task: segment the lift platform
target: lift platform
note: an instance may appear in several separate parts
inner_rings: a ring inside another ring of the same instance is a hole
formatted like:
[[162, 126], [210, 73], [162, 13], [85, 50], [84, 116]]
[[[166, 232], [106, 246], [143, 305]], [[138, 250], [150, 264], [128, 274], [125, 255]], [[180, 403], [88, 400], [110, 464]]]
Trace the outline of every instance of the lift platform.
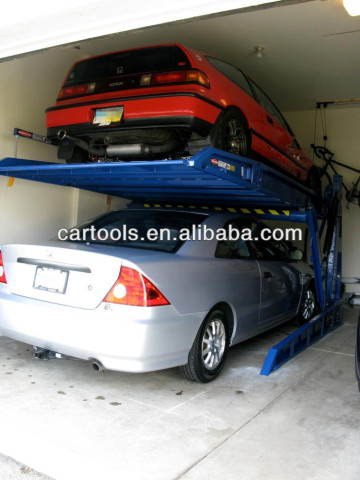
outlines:
[[73, 165], [59, 164], [11, 158], [7, 158], [0, 162], [0, 174], [23, 179], [79, 188], [138, 201], [169, 202], [198, 202], [206, 204], [246, 205], [288, 208], [306, 207], [310, 191], [297, 182], [265, 165], [242, 157], [211, 148], [206, 148], [191, 158], [182, 160], [141, 161], [79, 164]]
[[182, 208], [186, 205], [194, 208], [224, 210], [249, 214], [266, 219], [302, 223], [307, 225], [310, 237], [311, 261], [314, 271], [316, 293], [320, 311], [318, 315], [270, 350], [261, 371], [262, 375], [268, 375], [292, 357], [324, 336], [342, 323], [342, 303], [340, 299], [341, 279], [341, 177], [335, 175], [332, 189], [327, 191], [324, 201], [324, 212], [320, 225], [316, 212], [309, 199], [312, 192], [302, 185], [274, 169], [255, 161], [212, 148], [205, 148], [193, 157], [179, 160], [139, 161], [80, 164], [59, 164], [12, 158], [6, 158], [0, 162], [0, 175], [78, 188], [125, 198], [154, 207]]

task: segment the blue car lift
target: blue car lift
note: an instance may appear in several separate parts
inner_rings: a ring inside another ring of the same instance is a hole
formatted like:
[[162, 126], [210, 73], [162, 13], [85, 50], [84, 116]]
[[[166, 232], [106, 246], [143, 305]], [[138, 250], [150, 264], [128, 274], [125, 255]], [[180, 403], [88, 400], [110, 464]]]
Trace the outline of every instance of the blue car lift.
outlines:
[[[316, 211], [309, 200], [311, 193], [306, 187], [272, 168], [255, 161], [212, 148], [205, 148], [193, 157], [179, 160], [141, 161], [77, 164], [60, 164], [11, 158], [0, 161], [0, 175], [78, 188], [129, 199], [149, 207], [213, 209], [217, 211], [241, 212], [265, 219], [302, 223], [307, 225], [310, 237], [311, 261], [313, 266], [317, 300], [321, 311], [318, 315], [279, 343], [270, 349], [260, 373], [267, 376], [288, 360], [342, 324], [341, 277], [341, 177], [335, 175], [332, 188], [327, 190], [323, 200], [324, 208], [320, 226]], [[320, 239], [325, 246], [320, 247]]]

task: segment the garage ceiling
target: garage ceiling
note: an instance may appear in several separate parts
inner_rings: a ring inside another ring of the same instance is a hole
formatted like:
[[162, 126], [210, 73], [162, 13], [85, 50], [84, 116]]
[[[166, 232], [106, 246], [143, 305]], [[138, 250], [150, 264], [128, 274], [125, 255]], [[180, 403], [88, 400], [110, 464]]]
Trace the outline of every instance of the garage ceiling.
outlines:
[[3, 5], [0, 29], [0, 38], [7, 40], [0, 43], [0, 59], [11, 56], [67, 43], [140, 28], [196, 17], [271, 3], [284, 3], [284, 0], [183, 0], [179, 2], [167, 2], [163, 0], [153, 0], [149, 2], [145, 0], [82, 0], [61, 0], [61, 2], [48, 2], [48, 0], [34, 0], [30, 2], [7, 2]]
[[[55, 57], [58, 49], [78, 48], [83, 58], [94, 55], [122, 49], [168, 42], [178, 42], [230, 61], [254, 78], [269, 94], [283, 111], [313, 109], [318, 101], [357, 99], [360, 104], [360, 57], [359, 53], [360, 35], [360, 17], [351, 17], [345, 11], [340, 0], [317, 0], [272, 2], [270, 4], [236, 11], [231, 14], [224, 13], [168, 23], [110, 35], [53, 48]], [[214, 4], [229, 8], [239, 2], [206, 2], [214, 8]], [[257, 58], [255, 48], [258, 44], [265, 47], [262, 58]], [[70, 12], [69, 19], [75, 21]], [[96, 35], [96, 27], [92, 28]]]

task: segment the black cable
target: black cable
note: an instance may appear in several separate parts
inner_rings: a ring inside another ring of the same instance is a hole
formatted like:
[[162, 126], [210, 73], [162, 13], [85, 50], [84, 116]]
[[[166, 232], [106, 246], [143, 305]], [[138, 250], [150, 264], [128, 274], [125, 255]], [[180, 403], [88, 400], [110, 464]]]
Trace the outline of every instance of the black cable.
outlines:
[[323, 137], [324, 147], [326, 147], [326, 142], [328, 138], [327, 136], [326, 117], [326, 111], [327, 105], [324, 104], [323, 107], [323, 115], [321, 111], [320, 112], [320, 116], [321, 120]]
[[[322, 110], [320, 110], [320, 117], [322, 130], [323, 140], [324, 140], [324, 126], [323, 119]], [[324, 141], [324, 146], [326, 147], [326, 143]]]
[[[316, 141], [317, 125], [317, 116], [319, 107], [318, 104], [315, 110], [315, 115], [314, 130], [314, 134], [313, 145], [316, 145]], [[313, 148], [312, 156], [313, 162], [314, 160], [314, 156], [315, 152]]]

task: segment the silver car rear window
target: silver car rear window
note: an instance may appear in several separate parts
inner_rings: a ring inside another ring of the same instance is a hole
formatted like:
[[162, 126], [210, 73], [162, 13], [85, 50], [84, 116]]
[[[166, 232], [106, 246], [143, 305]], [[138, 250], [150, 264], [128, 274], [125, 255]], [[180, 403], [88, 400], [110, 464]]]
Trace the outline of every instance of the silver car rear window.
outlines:
[[166, 252], [175, 253], [184, 242], [181, 237], [181, 232], [186, 231], [191, 231], [203, 222], [207, 218], [207, 214], [179, 211], [134, 210], [130, 209], [122, 211], [112, 212], [86, 222], [70, 230], [74, 233], [69, 236], [69, 240], [73, 242], [77, 242], [146, 249]]

